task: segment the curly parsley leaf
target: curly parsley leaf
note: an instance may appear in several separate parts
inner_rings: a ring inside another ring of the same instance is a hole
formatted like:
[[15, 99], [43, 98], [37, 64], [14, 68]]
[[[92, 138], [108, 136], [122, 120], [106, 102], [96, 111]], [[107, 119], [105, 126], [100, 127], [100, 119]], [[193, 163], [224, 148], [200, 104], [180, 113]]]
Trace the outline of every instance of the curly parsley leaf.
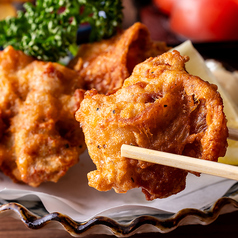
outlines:
[[11, 45], [17, 50], [21, 50], [28, 55], [30, 55], [40, 60], [49, 61], [58, 61], [60, 58], [68, 55], [70, 49], [75, 49], [78, 28], [81, 23], [89, 23], [91, 27], [90, 41], [97, 41], [112, 36], [121, 25], [123, 17], [122, 9], [123, 9], [121, 0], [45, 0], [37, 0], [35, 5], [28, 3], [24, 4], [25, 11], [19, 11], [17, 17], [13, 18], [10, 18], [0, 21], [0, 44], [4, 47]]

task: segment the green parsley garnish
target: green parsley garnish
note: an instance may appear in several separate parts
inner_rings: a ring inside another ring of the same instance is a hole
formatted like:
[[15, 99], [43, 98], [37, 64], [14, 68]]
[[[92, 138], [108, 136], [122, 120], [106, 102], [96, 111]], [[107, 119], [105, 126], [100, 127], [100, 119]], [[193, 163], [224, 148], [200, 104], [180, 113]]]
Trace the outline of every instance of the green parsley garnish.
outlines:
[[123, 9], [121, 0], [40, 0], [36, 0], [36, 4], [28, 3], [24, 4], [25, 11], [18, 11], [17, 17], [8, 18], [0, 22], [0, 46], [7, 47], [5, 46], [12, 45], [15, 49], [19, 50], [40, 60], [49, 61], [57, 61], [62, 57], [67, 56], [70, 50], [75, 51], [78, 27], [84, 23], [89, 23], [91, 27], [90, 41], [97, 41], [112, 36], [121, 25], [123, 17], [122, 9]]

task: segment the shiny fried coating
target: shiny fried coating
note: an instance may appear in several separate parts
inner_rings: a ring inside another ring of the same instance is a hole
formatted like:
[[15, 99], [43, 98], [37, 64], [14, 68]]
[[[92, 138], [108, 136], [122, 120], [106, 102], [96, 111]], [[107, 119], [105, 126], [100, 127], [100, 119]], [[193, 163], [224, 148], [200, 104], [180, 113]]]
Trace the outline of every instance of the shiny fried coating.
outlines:
[[189, 57], [182, 57], [176, 50], [154, 58], [150, 58], [136, 66], [131, 76], [125, 80], [123, 87], [113, 94], [109, 95], [98, 94], [96, 90], [89, 90], [76, 113], [77, 120], [81, 123], [90, 155], [98, 170], [88, 173], [89, 185], [101, 191], [106, 191], [112, 188], [119, 193], [124, 193], [131, 189], [141, 187], [148, 201], [158, 198], [164, 198], [177, 193], [184, 189], [186, 177], [188, 172], [184, 170], [122, 157], [120, 152], [122, 144], [128, 144], [161, 151], [215, 161], [226, 152], [228, 134], [225, 116], [223, 112], [223, 103], [216, 86], [204, 81], [198, 77], [188, 74], [185, 69], [185, 64]]
[[46, 181], [51, 181], [55, 182], [66, 173], [69, 168], [78, 162], [80, 155], [86, 147], [83, 134], [74, 115], [83, 97], [83, 93], [80, 92], [79, 88], [83, 87], [83, 83], [78, 74], [74, 71], [56, 63], [44, 62], [37, 61], [21, 52], [9, 47], [0, 53], [0, 88], [1, 92], [0, 103], [0, 126], [1, 130], [0, 139], [0, 168], [4, 173], [12, 178], [15, 182], [21, 181], [35, 187]]
[[94, 43], [81, 45], [76, 57], [70, 62], [69, 67], [79, 72], [82, 78], [85, 80], [87, 89], [91, 89], [95, 88], [100, 93], [106, 94], [112, 92], [113, 90], [121, 87], [125, 79], [130, 76], [135, 65], [150, 57], [154, 57], [163, 53], [169, 49], [164, 42], [154, 42], [151, 40], [149, 32], [146, 26], [141, 23], [136, 23], [126, 30], [120, 32], [115, 36], [109, 39]]

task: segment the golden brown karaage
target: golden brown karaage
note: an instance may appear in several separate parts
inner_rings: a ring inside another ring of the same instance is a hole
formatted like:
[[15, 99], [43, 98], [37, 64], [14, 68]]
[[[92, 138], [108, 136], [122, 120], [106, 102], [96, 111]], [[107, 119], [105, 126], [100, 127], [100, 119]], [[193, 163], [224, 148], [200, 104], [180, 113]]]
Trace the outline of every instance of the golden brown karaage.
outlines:
[[101, 191], [106, 191], [112, 188], [119, 193], [124, 193], [133, 188], [141, 187], [148, 200], [152, 200], [156, 198], [164, 198], [177, 193], [184, 189], [186, 177], [188, 172], [183, 170], [122, 157], [121, 156], [121, 144], [127, 144], [162, 151], [215, 161], [226, 152], [228, 134], [225, 116], [223, 112], [223, 103], [216, 86], [204, 81], [198, 77], [188, 74], [185, 69], [185, 64], [188, 58], [180, 55], [176, 50], [154, 58], [150, 58], [135, 67], [131, 76], [125, 80], [123, 87], [111, 95], [103, 95], [94, 90], [88, 91], [77, 112], [76, 117], [83, 129], [89, 153], [98, 170], [88, 173], [89, 185]]
[[66, 173], [69, 168], [78, 162], [79, 156], [85, 149], [84, 136], [74, 115], [80, 104], [83, 97], [83, 93], [79, 89], [83, 87], [83, 82], [76, 72], [56, 63], [44, 62], [37, 61], [21, 52], [15, 50], [10, 46], [0, 53], [0, 130], [0, 169], [15, 181], [22, 181], [32, 186], [37, 186], [43, 182], [48, 181], [56, 181]]
[[163, 53], [169, 49], [164, 42], [154, 42], [151, 40], [149, 32], [146, 26], [141, 23], [136, 23], [126, 30], [120, 32], [115, 36], [109, 39], [94, 43], [81, 45], [76, 57], [70, 62], [69, 67], [79, 72], [80, 76], [85, 80], [87, 89], [91, 89], [95, 88], [100, 93], [106, 94], [112, 92], [113, 90], [121, 87], [125, 79], [131, 74], [134, 67], [139, 63], [152, 56], [153, 57]]

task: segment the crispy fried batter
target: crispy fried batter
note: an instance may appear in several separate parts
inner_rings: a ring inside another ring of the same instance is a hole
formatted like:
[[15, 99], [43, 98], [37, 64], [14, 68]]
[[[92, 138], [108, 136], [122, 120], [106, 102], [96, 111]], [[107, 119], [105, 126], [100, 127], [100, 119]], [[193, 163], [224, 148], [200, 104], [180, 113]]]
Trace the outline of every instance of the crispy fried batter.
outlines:
[[134, 66], [152, 56], [153, 57], [161, 54], [168, 50], [168, 48], [164, 42], [154, 42], [151, 40], [149, 32], [145, 25], [140, 23], [136, 23], [126, 30], [119, 33], [110, 39], [95, 43], [81, 45], [76, 57], [70, 62], [69, 67], [74, 69], [79, 72], [81, 76], [86, 82], [87, 89], [95, 88], [100, 93], [106, 94], [112, 92], [113, 90], [121, 87], [124, 81], [132, 72]]
[[1, 130], [0, 139], [0, 152], [1, 170], [15, 181], [22, 181], [32, 186], [36, 186], [45, 181], [56, 181], [65, 174], [70, 167], [78, 162], [79, 156], [85, 148], [84, 137], [78, 123], [75, 119], [74, 115], [84, 95], [75, 89], [83, 87], [82, 81], [76, 72], [56, 63], [50, 63], [37, 61], [19, 51], [14, 50], [12, 47], [7, 47], [4, 51], [0, 52], [0, 81], [1, 85], [0, 110], [0, 126]]
[[122, 144], [129, 144], [151, 149], [179, 154], [215, 161], [226, 152], [228, 134], [225, 116], [223, 112], [223, 103], [216, 86], [208, 83], [195, 76], [189, 75], [185, 69], [185, 63], [189, 57], [182, 57], [176, 50], [154, 58], [150, 58], [136, 66], [131, 76], [125, 80], [123, 87], [113, 94], [107, 95], [98, 94], [96, 90], [92, 90], [86, 93], [85, 99], [81, 103], [80, 108], [76, 113], [77, 120], [81, 123], [90, 155], [97, 168], [88, 174], [89, 185], [101, 191], [106, 191], [112, 188], [120, 194], [134, 188], [141, 187], [148, 200], [167, 197], [184, 189], [187, 171], [122, 157], [120, 153]]

